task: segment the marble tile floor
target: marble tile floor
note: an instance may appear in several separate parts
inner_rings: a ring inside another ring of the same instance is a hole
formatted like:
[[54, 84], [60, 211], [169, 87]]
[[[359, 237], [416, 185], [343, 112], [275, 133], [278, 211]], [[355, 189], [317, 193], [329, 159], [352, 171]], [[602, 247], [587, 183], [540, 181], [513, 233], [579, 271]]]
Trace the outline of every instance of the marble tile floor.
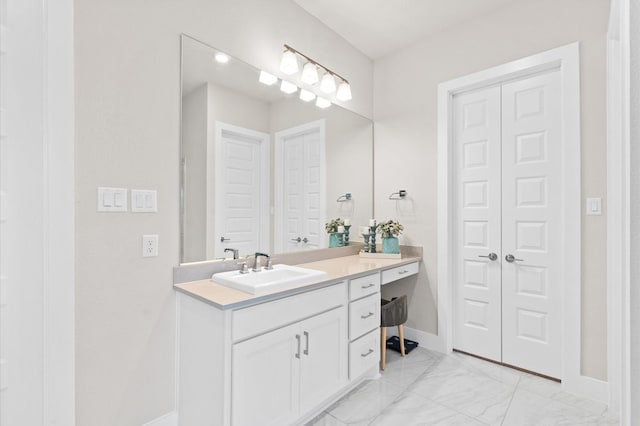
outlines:
[[416, 425], [495, 425], [514, 426], [537, 425], [619, 425], [617, 419], [608, 413], [606, 405], [578, 397], [562, 391], [559, 383], [458, 353], [447, 355], [418, 348], [404, 358], [394, 351], [387, 351], [387, 366], [380, 379], [366, 381], [310, 422], [308, 426], [379, 425], [403, 426]]

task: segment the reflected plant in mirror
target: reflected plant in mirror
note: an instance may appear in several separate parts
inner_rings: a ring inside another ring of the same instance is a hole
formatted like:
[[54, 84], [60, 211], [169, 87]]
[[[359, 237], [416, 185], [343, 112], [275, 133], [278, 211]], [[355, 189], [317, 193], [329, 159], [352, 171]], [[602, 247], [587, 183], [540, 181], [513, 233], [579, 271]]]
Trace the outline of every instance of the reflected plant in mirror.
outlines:
[[[321, 109], [310, 101], [313, 87], [272, 70], [261, 70], [194, 38], [182, 35], [181, 171], [181, 263], [225, 258], [235, 251], [241, 256], [257, 252], [279, 253], [328, 247], [328, 237], [323, 228], [328, 217], [342, 217], [355, 224], [364, 224], [373, 214], [373, 126], [371, 120], [336, 105]], [[337, 197], [350, 193], [349, 200], [337, 202]]]

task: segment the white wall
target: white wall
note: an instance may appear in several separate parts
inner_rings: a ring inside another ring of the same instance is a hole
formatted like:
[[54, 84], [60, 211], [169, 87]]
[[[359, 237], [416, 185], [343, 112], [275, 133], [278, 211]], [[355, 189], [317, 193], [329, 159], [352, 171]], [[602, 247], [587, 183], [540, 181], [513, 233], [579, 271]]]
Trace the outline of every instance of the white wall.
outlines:
[[631, 251], [630, 278], [631, 284], [630, 293], [631, 323], [630, 327], [631, 345], [631, 375], [630, 382], [631, 392], [629, 397], [631, 414], [631, 419], [640, 419], [640, 405], [636, 402], [640, 401], [640, 82], [638, 78], [640, 74], [640, 4], [636, 1], [630, 1], [630, 60], [631, 64], [630, 81], [631, 90], [630, 95], [630, 161], [631, 181], [630, 189]]
[[[374, 67], [374, 118], [376, 123], [375, 178], [375, 211], [378, 219], [397, 217], [405, 226], [404, 243], [424, 246], [424, 262], [419, 280], [408, 280], [393, 292], [409, 294], [409, 326], [437, 335], [437, 234], [436, 207], [437, 85], [442, 82], [579, 40], [581, 44], [582, 170], [582, 196], [603, 197], [606, 212], [605, 78], [606, 66], [606, 37], [609, 2], [605, 0], [541, 0], [533, 2], [519, 2], [449, 29], [375, 62]], [[606, 216], [583, 216], [582, 231], [582, 374], [606, 380], [606, 257], [604, 253], [606, 242]], [[387, 195], [402, 188], [407, 190], [411, 199], [398, 205], [404, 210], [399, 214], [395, 203], [386, 199]]]
[[[256, 66], [273, 71], [278, 69], [282, 45], [288, 43], [351, 80], [354, 99], [348, 105], [363, 115], [372, 115], [372, 62], [289, 0], [195, 0], [123, 1], [83, 0], [75, 3], [76, 105], [76, 255], [77, 421], [80, 425], [140, 425], [173, 410], [175, 406], [175, 305], [171, 268], [179, 263], [179, 187], [180, 33], [184, 32]], [[158, 214], [96, 213], [96, 190], [97, 186], [119, 186], [129, 188], [158, 190]], [[141, 234], [159, 233], [159, 257], [142, 259], [141, 254]]]

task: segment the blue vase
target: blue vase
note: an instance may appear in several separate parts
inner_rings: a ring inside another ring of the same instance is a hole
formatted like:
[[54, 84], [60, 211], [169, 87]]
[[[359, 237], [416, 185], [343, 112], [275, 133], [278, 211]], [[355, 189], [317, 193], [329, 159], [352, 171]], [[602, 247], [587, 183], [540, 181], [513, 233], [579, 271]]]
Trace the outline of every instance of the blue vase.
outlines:
[[341, 234], [337, 233], [330, 233], [329, 236], [329, 248], [333, 248], [341, 246]]
[[383, 237], [382, 240], [382, 252], [385, 253], [394, 254], [398, 254], [400, 253], [399, 248], [399, 242], [397, 237], [393, 236], [389, 237]]

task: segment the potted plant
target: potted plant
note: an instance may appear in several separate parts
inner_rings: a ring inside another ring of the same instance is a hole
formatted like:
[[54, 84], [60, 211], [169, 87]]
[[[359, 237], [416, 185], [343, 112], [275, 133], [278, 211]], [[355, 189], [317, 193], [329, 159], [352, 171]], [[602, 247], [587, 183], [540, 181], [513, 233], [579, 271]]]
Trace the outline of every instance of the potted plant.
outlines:
[[337, 247], [341, 246], [341, 241], [342, 239], [340, 233], [340, 228], [344, 234], [344, 220], [337, 218], [338, 219], [333, 219], [324, 225], [327, 232], [329, 235], [329, 248]]
[[397, 221], [391, 220], [387, 220], [387, 221], [380, 223], [377, 228], [377, 232], [381, 235], [382, 241], [382, 253], [391, 253], [396, 254], [400, 253], [399, 248], [398, 236], [399, 236], [405, 228]]

